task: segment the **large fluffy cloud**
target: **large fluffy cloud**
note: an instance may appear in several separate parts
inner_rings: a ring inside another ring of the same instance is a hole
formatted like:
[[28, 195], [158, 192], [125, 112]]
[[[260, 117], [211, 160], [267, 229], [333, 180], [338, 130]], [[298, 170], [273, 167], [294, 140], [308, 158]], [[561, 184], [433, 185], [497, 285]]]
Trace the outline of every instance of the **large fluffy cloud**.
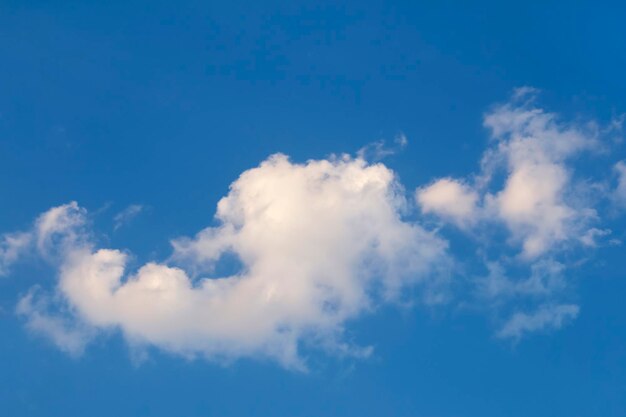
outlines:
[[346, 345], [341, 337], [345, 323], [373, 307], [376, 303], [396, 299], [407, 285], [423, 285], [426, 301], [437, 301], [440, 288], [447, 275], [446, 242], [415, 224], [401, 219], [406, 202], [392, 171], [381, 164], [369, 165], [361, 159], [341, 158], [292, 164], [285, 155], [274, 155], [258, 167], [245, 172], [232, 184], [229, 194], [219, 202], [216, 217], [221, 225], [203, 230], [193, 239], [174, 240], [174, 259], [193, 270], [208, 271], [226, 253], [237, 255], [242, 268], [230, 276], [192, 279], [183, 269], [164, 264], [148, 263], [133, 273], [126, 270], [127, 254], [115, 249], [95, 249], [82, 234], [84, 211], [74, 203], [54, 208], [40, 217], [33, 235], [40, 251], [47, 254], [51, 239], [55, 239], [63, 252], [57, 290], [79, 325], [69, 326], [61, 318], [49, 316], [30, 294], [20, 303], [19, 312], [28, 318], [30, 327], [48, 335], [63, 348], [73, 352], [81, 350], [78, 328], [85, 325], [98, 329], [119, 328], [134, 343], [146, 343], [183, 355], [201, 354], [211, 358], [235, 358], [245, 356], [263, 356], [272, 358], [289, 367], [303, 367], [298, 351], [302, 344], [348, 354], [365, 354], [368, 350]]
[[[345, 156], [296, 164], [280, 153], [244, 173], [231, 185], [228, 195], [219, 201], [213, 224], [192, 237], [173, 239], [173, 253], [165, 262], [150, 262], [138, 268], [129, 268], [129, 253], [116, 249], [99, 249], [88, 230], [88, 213], [75, 203], [54, 207], [40, 216], [30, 231], [3, 235], [0, 241], [0, 274], [5, 274], [22, 253], [35, 252], [57, 267], [58, 282], [51, 294], [34, 287], [16, 307], [30, 329], [44, 335], [69, 354], [77, 354], [103, 330], [120, 330], [133, 345], [153, 346], [178, 354], [228, 360], [243, 357], [266, 357], [293, 369], [303, 369], [302, 348], [315, 348], [344, 355], [366, 355], [370, 350], [345, 342], [345, 325], [385, 302], [404, 301], [438, 303], [455, 296], [465, 305], [470, 304], [495, 312], [501, 324], [497, 337], [517, 339], [531, 332], [559, 328], [579, 314], [579, 308], [568, 296], [571, 270], [580, 259], [566, 256], [575, 249], [594, 247], [611, 231], [601, 227], [588, 181], [574, 172], [575, 160], [601, 144], [601, 130], [597, 124], [568, 123], [534, 105], [535, 89], [519, 89], [511, 100], [485, 113], [484, 124], [491, 136], [479, 173], [463, 178], [439, 178], [415, 191], [415, 200], [424, 216], [438, 218], [437, 224], [450, 222], [475, 245], [451, 256], [444, 228], [425, 230], [392, 171], [381, 163], [367, 163], [368, 153], [375, 160], [393, 152], [378, 142], [361, 150], [356, 158]], [[626, 199], [626, 169], [621, 161], [615, 166], [619, 184], [609, 197], [621, 205]], [[448, 292], [451, 270], [465, 272], [456, 277], [467, 294]], [[116, 227], [141, 209], [133, 205], [116, 217]], [[403, 135], [397, 141], [399, 148], [407, 144]], [[419, 287], [421, 291], [404, 291], [409, 287]], [[215, 271], [230, 270], [219, 277]]]

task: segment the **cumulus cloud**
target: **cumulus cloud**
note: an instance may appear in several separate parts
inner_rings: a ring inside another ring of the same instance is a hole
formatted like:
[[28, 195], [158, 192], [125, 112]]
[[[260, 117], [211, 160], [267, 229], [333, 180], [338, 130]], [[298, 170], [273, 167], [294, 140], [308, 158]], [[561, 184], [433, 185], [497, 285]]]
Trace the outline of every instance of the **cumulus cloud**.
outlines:
[[[520, 245], [520, 255], [531, 260], [565, 243], [579, 241], [578, 237], [592, 229], [590, 223], [596, 216], [596, 211], [575, 194], [575, 184], [568, 161], [583, 152], [592, 150], [598, 146], [598, 130], [594, 124], [580, 125], [562, 122], [556, 115], [533, 106], [533, 100], [536, 89], [526, 87], [516, 90], [511, 102], [494, 107], [484, 118], [484, 124], [491, 133], [491, 145], [482, 158], [482, 172], [468, 181], [446, 178], [437, 180], [427, 187], [418, 189], [416, 198], [424, 213], [436, 214], [459, 225], [475, 224], [479, 221], [499, 222], [509, 229], [511, 245]], [[490, 184], [496, 180], [500, 172], [504, 173], [503, 184], [500, 189], [492, 190]]]
[[[134, 273], [126, 271], [128, 254], [114, 249], [94, 249], [89, 240], [81, 236], [85, 212], [74, 203], [54, 208], [41, 216], [37, 223], [37, 241], [46, 242], [55, 236], [64, 253], [59, 272], [58, 293], [78, 320], [98, 329], [119, 328], [132, 341], [156, 346], [168, 351], [188, 356], [199, 354], [212, 359], [231, 359], [246, 356], [269, 357], [288, 367], [299, 369], [304, 367], [299, 350], [306, 345], [344, 354], [363, 355], [369, 350], [347, 345], [341, 338], [345, 324], [385, 301], [398, 300], [407, 285], [423, 285], [425, 301], [438, 300], [442, 284], [447, 278], [447, 243], [422, 227], [401, 219], [406, 202], [392, 171], [381, 164], [370, 165], [361, 159], [339, 158], [295, 164], [283, 155], [274, 155], [258, 167], [245, 172], [232, 184], [229, 194], [219, 202], [216, 217], [221, 225], [201, 231], [195, 238], [173, 240], [174, 258], [186, 266], [200, 266], [207, 271], [226, 253], [237, 255], [242, 265], [241, 270], [230, 276], [193, 279], [181, 268], [159, 263], [148, 263]], [[27, 318], [30, 329], [42, 331], [65, 350], [80, 351], [80, 333], [69, 325], [43, 313], [29, 294], [20, 303], [18, 311]]]
[[479, 197], [478, 193], [469, 186], [459, 181], [448, 178], [440, 179], [425, 187], [416, 189], [416, 198], [424, 213], [435, 213], [444, 218], [460, 226], [464, 226], [468, 224], [474, 223], [478, 220], [479, 214], [477, 205]]
[[504, 188], [494, 194], [486, 194], [486, 204], [508, 227], [515, 241], [522, 242], [522, 255], [532, 258], [542, 254], [560, 243], [572, 241], [582, 232], [588, 230], [589, 220], [595, 217], [595, 210], [586, 206], [570, 194], [572, 190], [572, 174], [567, 164], [568, 160], [581, 152], [592, 150], [597, 144], [597, 130], [586, 126], [569, 125], [559, 122], [557, 116], [537, 108], [518, 107], [508, 104], [496, 109], [485, 117], [485, 124], [491, 131], [497, 146], [487, 153], [483, 161], [487, 175], [492, 175], [492, 170], [501, 163], [505, 164], [507, 172]]
[[[429, 185], [416, 190], [416, 200], [423, 213], [437, 216], [475, 237], [479, 254], [490, 254], [486, 261], [487, 275], [475, 281], [481, 299], [500, 305], [504, 303], [537, 304], [542, 302], [539, 297], [556, 304], [567, 286], [566, 272], [567, 262], [558, 259], [573, 247], [596, 247], [598, 241], [612, 232], [608, 229], [595, 227], [600, 218], [589, 196], [587, 179], [578, 179], [573, 168], [574, 160], [585, 154], [592, 154], [601, 146], [600, 137], [604, 131], [596, 122], [584, 123], [566, 122], [554, 113], [548, 112], [536, 105], [538, 90], [531, 87], [523, 87], [515, 90], [509, 102], [495, 106], [484, 115], [484, 125], [490, 133], [489, 146], [482, 158], [480, 172], [464, 179], [447, 178], [437, 179]], [[553, 307], [540, 309], [534, 315], [518, 312], [498, 335], [502, 337], [519, 337], [534, 330], [545, 328], [559, 328], [565, 317], [575, 317], [572, 305], [565, 309]], [[624, 165], [620, 163], [615, 166], [620, 178], [615, 196], [621, 195], [626, 186]], [[508, 254], [507, 247], [518, 254], [512, 259]], [[507, 231], [504, 240], [501, 229]]]
[[[120, 330], [133, 345], [152, 346], [188, 357], [201, 356], [214, 360], [231, 360], [243, 357], [265, 357], [293, 369], [306, 369], [302, 351], [311, 348], [342, 355], [366, 356], [372, 349], [345, 342], [345, 326], [386, 302], [437, 303], [449, 300], [451, 273], [478, 264], [479, 272], [465, 275], [475, 291], [455, 296], [494, 310], [506, 320], [496, 336], [517, 340], [531, 332], [557, 329], [578, 316], [579, 307], [566, 299], [571, 263], [563, 254], [573, 248], [591, 248], [611, 231], [597, 226], [600, 219], [585, 190], [585, 183], [574, 174], [573, 160], [592, 151], [600, 142], [597, 124], [568, 123], [534, 105], [535, 88], [516, 89], [510, 102], [495, 107], [483, 117], [491, 138], [477, 174], [462, 178], [440, 178], [416, 189], [414, 198], [424, 217], [437, 216], [471, 238], [476, 246], [452, 259], [445, 229], [426, 230], [393, 171], [381, 163], [370, 163], [393, 152], [380, 141], [361, 149], [355, 158], [343, 156], [294, 164], [283, 154], [275, 154], [256, 167], [242, 173], [218, 204], [213, 224], [191, 237], [172, 239], [173, 254], [166, 260], [130, 269], [128, 251], [99, 247], [89, 230], [88, 213], [75, 202], [52, 208], [37, 218], [30, 231], [4, 235], [0, 241], [0, 274], [25, 253], [34, 251], [57, 267], [58, 282], [51, 295], [35, 289], [21, 299], [16, 310], [30, 330], [45, 336], [69, 354], [78, 354], [101, 331]], [[618, 162], [616, 197], [626, 199], [626, 167]], [[114, 217], [116, 229], [143, 210], [134, 204]], [[226, 259], [237, 259], [238, 268], [218, 276]], [[398, 136], [395, 147], [405, 146], [406, 137]]]

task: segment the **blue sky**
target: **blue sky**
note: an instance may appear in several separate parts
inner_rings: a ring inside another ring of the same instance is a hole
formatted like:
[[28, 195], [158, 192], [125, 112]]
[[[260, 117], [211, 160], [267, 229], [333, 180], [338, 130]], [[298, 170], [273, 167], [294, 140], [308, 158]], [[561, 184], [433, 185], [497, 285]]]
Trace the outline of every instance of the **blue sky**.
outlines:
[[626, 205], [626, 167], [621, 125], [626, 108], [624, 6], [579, 2], [483, 3], [471, 7], [460, 2], [249, 3], [241, 2], [24, 2], [6, 1], [0, 5], [0, 310], [0, 402], [4, 415], [19, 416], [413, 416], [417, 417], [496, 416], [626, 416], [626, 269], [623, 264]]

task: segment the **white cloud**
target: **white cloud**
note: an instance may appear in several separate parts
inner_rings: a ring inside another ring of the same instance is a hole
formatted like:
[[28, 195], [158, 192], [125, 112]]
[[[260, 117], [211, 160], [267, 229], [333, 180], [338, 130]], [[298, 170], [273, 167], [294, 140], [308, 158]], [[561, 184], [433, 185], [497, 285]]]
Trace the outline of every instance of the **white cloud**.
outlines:
[[[510, 243], [520, 247], [522, 257], [532, 260], [557, 248], [561, 244], [580, 242], [579, 237], [591, 230], [590, 222], [595, 219], [596, 213], [594, 209], [585, 205], [584, 199], [577, 195], [572, 173], [567, 164], [572, 157], [598, 146], [598, 130], [593, 124], [583, 125], [569, 124], [559, 121], [556, 115], [532, 106], [536, 89], [526, 87], [516, 90], [512, 102], [496, 107], [484, 116], [484, 124], [491, 132], [491, 146], [483, 156], [481, 173], [472, 182], [446, 178], [435, 181], [432, 185], [417, 190], [417, 202], [425, 213], [433, 213], [458, 225], [476, 225], [480, 222], [502, 223], [510, 233]], [[490, 186], [501, 171], [505, 173], [504, 184], [499, 190], [491, 191]]]
[[[515, 90], [509, 102], [494, 107], [484, 115], [484, 124], [491, 136], [489, 146], [482, 159], [480, 173], [465, 179], [444, 178], [435, 180], [431, 185], [416, 189], [416, 200], [423, 213], [435, 215], [468, 233], [476, 244], [476, 253], [484, 259], [488, 272], [485, 277], [473, 281], [477, 287], [478, 298], [494, 309], [507, 311], [517, 304], [526, 306], [549, 305], [532, 314], [517, 313], [499, 334], [517, 338], [536, 330], [560, 327], [563, 320], [577, 316], [577, 307], [559, 302], [568, 286], [567, 269], [572, 262], [560, 261], [564, 254], [574, 248], [598, 246], [598, 240], [610, 234], [610, 229], [594, 227], [600, 220], [594, 206], [586, 179], [579, 179], [573, 171], [574, 160], [584, 154], [593, 154], [601, 145], [599, 137], [617, 129], [602, 130], [596, 122], [574, 123], [564, 121], [554, 114], [537, 107], [535, 103], [538, 90], [531, 87], [523, 87]], [[615, 166], [619, 176], [616, 199], [621, 195], [626, 203], [626, 165], [620, 163]], [[509, 256], [512, 250], [517, 254], [513, 257]]]
[[[270, 357], [287, 367], [300, 368], [304, 366], [298, 351], [303, 344], [337, 352], [361, 355], [369, 350], [346, 345], [342, 340], [343, 329], [348, 320], [357, 318], [380, 302], [398, 299], [407, 285], [423, 284], [427, 300], [436, 299], [442, 283], [447, 279], [446, 242], [417, 225], [401, 220], [400, 214], [406, 203], [392, 171], [380, 164], [370, 165], [360, 159], [345, 158], [293, 164], [284, 155], [275, 155], [256, 168], [246, 171], [231, 186], [230, 194], [219, 202], [217, 213], [220, 226], [203, 230], [193, 239], [174, 240], [175, 258], [188, 265], [210, 266], [226, 253], [236, 253], [244, 267], [233, 276], [193, 280], [182, 269], [156, 263], [149, 263], [126, 277], [127, 254], [113, 249], [92, 250], [86, 239], [78, 238], [84, 213], [75, 203], [55, 208], [40, 217], [38, 230], [49, 236], [51, 231], [65, 237], [58, 242], [65, 248], [58, 286], [59, 292], [79, 320], [101, 329], [120, 328], [130, 340], [157, 346], [168, 351], [185, 355], [201, 355], [214, 359], [230, 359], [246, 356]], [[68, 351], [78, 336], [36, 309], [21, 307], [21, 313], [29, 317], [29, 327], [44, 332]], [[28, 298], [21, 303], [29, 307], [32, 303]]]
[[511, 319], [505, 324], [498, 334], [498, 337], [505, 338], [519, 339], [526, 333], [552, 329], [559, 329], [568, 321], [575, 319], [578, 316], [580, 308], [576, 305], [570, 304], [562, 304], [560, 305], [546, 305], [542, 306], [536, 311], [532, 313], [525, 313], [519, 312], [513, 315]]
[[85, 244], [89, 237], [83, 228], [87, 223], [84, 209], [78, 206], [77, 202], [73, 201], [67, 204], [52, 208], [38, 217], [32, 232], [35, 237], [36, 247], [40, 254], [45, 257], [62, 256], [67, 250], [78, 245]]
[[114, 230], [116, 230], [123, 226], [127, 224], [131, 221], [144, 210], [144, 206], [137, 204], [131, 204], [123, 210], [118, 213], [114, 216]]
[[416, 198], [424, 213], [435, 213], [444, 218], [460, 226], [464, 226], [477, 220], [479, 214], [477, 204], [479, 198], [478, 193], [468, 186], [456, 180], [448, 178], [444, 178], [436, 181], [430, 185], [422, 188], [418, 188], [416, 192]]
[[[165, 263], [150, 262], [135, 270], [128, 270], [128, 253], [115, 249], [97, 249], [87, 229], [87, 213], [74, 202], [51, 209], [39, 217], [30, 231], [4, 236], [0, 244], [0, 273], [30, 249], [59, 267], [56, 294], [52, 297], [29, 292], [16, 309], [31, 329], [46, 336], [66, 351], [77, 355], [98, 330], [119, 329], [133, 345], [143, 344], [186, 356], [202, 356], [215, 360], [229, 360], [245, 357], [267, 357], [291, 368], [305, 369], [301, 349], [312, 347], [339, 354], [363, 356], [372, 350], [345, 343], [343, 335], [346, 325], [384, 302], [406, 301], [407, 287], [419, 287], [422, 303], [435, 303], [447, 300], [451, 270], [459, 265], [448, 255], [448, 241], [407, 218], [412, 208], [393, 172], [383, 164], [370, 164], [365, 160], [381, 158], [392, 152], [380, 141], [362, 149], [355, 159], [345, 156], [296, 164], [280, 153], [240, 175], [217, 205], [217, 226], [202, 230], [193, 237], [172, 240], [173, 254]], [[584, 192], [586, 186], [573, 173], [572, 160], [597, 145], [598, 127], [566, 123], [532, 104], [537, 90], [527, 87], [515, 91], [512, 102], [492, 108], [483, 121], [491, 133], [490, 146], [483, 156], [480, 173], [465, 179], [442, 178], [416, 190], [414, 197], [422, 212], [455, 224], [476, 243], [469, 251], [470, 263], [488, 267], [485, 277], [471, 280], [475, 290], [460, 296], [502, 311], [534, 311], [515, 313], [498, 333], [498, 337], [518, 339], [533, 331], [556, 329], [577, 316], [579, 307], [564, 300], [569, 263], [562, 254], [575, 246], [590, 248], [611, 231], [595, 227], [600, 218]], [[228, 276], [214, 276], [221, 261], [230, 256], [237, 258], [242, 267]], [[134, 204], [114, 217], [116, 229], [143, 209]], [[615, 165], [619, 176], [616, 196], [626, 195], [626, 164]], [[400, 135], [396, 141], [398, 147], [406, 146], [406, 138]]]
[[83, 228], [86, 222], [85, 211], [79, 207], [75, 201], [64, 205], [52, 208], [38, 217], [30, 230], [2, 235], [0, 242], [0, 276], [8, 273], [8, 268], [23, 255], [30, 252], [34, 249], [38, 254], [45, 258], [51, 258], [63, 252], [67, 247], [77, 245], [79, 240], [88, 238]]
[[501, 163], [506, 164], [507, 178], [503, 189], [496, 193], [486, 195], [486, 205], [496, 213], [509, 229], [515, 241], [522, 242], [522, 254], [530, 259], [543, 254], [561, 242], [573, 241], [587, 229], [588, 220], [594, 217], [595, 213], [593, 209], [583, 206], [569, 194], [572, 190], [572, 175], [566, 164], [567, 160], [578, 153], [591, 150], [597, 143], [597, 131], [591, 128], [560, 123], [555, 115], [537, 108], [517, 107], [511, 103], [497, 108], [485, 117], [485, 126], [490, 127], [497, 148], [486, 154], [483, 164], [487, 170], [486, 174], [492, 176], [491, 169]]
[[32, 234], [25, 232], [17, 232], [19, 233], [4, 234], [0, 239], [0, 276], [6, 275], [8, 273], [8, 269], [28, 248], [31, 244], [32, 240]]

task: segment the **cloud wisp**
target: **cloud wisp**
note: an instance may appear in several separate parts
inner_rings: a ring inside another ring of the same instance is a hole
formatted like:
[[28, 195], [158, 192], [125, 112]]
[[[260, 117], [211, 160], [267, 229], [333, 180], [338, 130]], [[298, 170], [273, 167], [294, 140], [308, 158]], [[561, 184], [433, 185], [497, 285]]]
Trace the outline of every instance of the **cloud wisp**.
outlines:
[[128, 224], [142, 212], [145, 210], [145, 206], [138, 204], [132, 204], [127, 207], [115, 215], [113, 219], [114, 223], [114, 230], [117, 230], [123, 226]]
[[498, 337], [505, 338], [512, 338], [518, 341], [525, 333], [543, 330], [558, 329], [562, 327], [564, 323], [577, 317], [579, 312], [579, 306], [572, 304], [564, 304], [560, 305], [546, 305], [542, 306], [534, 312], [529, 314], [520, 312], [514, 314], [512, 317], [498, 333]]

